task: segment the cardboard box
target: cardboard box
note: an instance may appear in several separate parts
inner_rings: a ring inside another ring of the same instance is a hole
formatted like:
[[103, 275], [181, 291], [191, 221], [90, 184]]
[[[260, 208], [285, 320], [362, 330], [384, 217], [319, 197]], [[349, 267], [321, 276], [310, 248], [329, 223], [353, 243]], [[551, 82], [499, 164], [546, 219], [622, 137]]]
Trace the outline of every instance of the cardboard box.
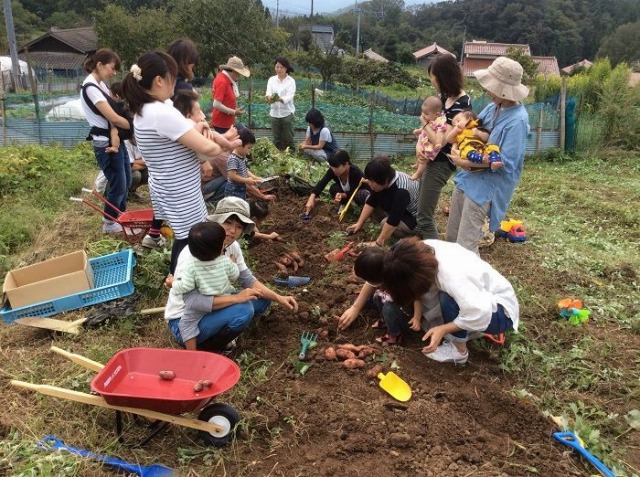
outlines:
[[8, 272], [3, 285], [3, 301], [8, 301], [10, 306], [14, 309], [74, 294], [88, 290], [93, 287], [93, 272], [89, 264], [87, 254], [83, 251], [79, 251], [32, 265], [17, 269]]

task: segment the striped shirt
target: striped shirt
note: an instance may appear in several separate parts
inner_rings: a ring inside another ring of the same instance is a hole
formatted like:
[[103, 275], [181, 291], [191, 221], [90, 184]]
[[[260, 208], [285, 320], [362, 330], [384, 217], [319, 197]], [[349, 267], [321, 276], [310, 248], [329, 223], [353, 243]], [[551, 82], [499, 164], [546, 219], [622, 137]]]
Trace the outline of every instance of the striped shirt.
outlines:
[[402, 220], [409, 229], [413, 230], [416, 225], [416, 216], [418, 208], [419, 192], [419, 181], [414, 181], [404, 172], [397, 171], [395, 176], [391, 181], [388, 187], [378, 192], [372, 191], [367, 199], [366, 204], [376, 208], [380, 208], [388, 214], [387, 224], [391, 226], [397, 227]]
[[149, 189], [156, 219], [168, 220], [177, 239], [186, 239], [192, 226], [205, 220], [207, 215], [206, 206], [200, 189], [201, 179], [200, 164], [194, 152], [179, 142], [178, 139], [194, 127], [193, 122], [182, 116], [178, 110], [173, 107], [171, 103], [154, 102], [143, 105], [141, 114], [136, 114], [134, 118], [135, 137], [140, 151], [146, 162], [149, 173]]
[[176, 270], [174, 281], [170, 293], [184, 294], [197, 289], [200, 294], [211, 296], [219, 296], [233, 293], [235, 290], [232, 284], [238, 279], [239, 273], [239, 268], [229, 257], [222, 255], [210, 261], [202, 261], [192, 256], [188, 247], [185, 247], [180, 255], [185, 255]]
[[[244, 158], [232, 153], [227, 160], [227, 173], [230, 171], [235, 171], [238, 176], [245, 178], [249, 177], [247, 164], [246, 163], [246, 158]], [[246, 184], [238, 182], [233, 182], [229, 177], [225, 187], [225, 197], [230, 196], [238, 197], [246, 200], [247, 194], [247, 189]]]

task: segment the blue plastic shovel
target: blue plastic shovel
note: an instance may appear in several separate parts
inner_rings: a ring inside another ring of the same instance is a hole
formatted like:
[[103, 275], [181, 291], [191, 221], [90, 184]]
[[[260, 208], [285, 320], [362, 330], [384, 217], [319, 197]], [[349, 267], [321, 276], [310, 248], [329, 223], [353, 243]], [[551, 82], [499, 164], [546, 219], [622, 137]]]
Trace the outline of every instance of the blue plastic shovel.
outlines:
[[616, 475], [594, 456], [581, 445], [578, 437], [574, 433], [567, 431], [563, 432], [557, 432], [553, 433], [553, 437], [559, 442], [572, 448], [578, 452], [594, 466], [597, 468], [604, 477], [616, 477]]
[[37, 445], [39, 449], [52, 451], [53, 450], [62, 450], [98, 461], [110, 466], [144, 477], [167, 477], [175, 475], [173, 469], [157, 464], [146, 466], [130, 463], [119, 459], [98, 454], [82, 449], [65, 445], [63, 441], [52, 435], [47, 435], [40, 440]]
[[285, 285], [291, 288], [299, 286], [305, 285], [310, 282], [311, 278], [310, 277], [294, 276], [290, 276], [286, 279], [276, 279], [274, 280], [276, 284]]

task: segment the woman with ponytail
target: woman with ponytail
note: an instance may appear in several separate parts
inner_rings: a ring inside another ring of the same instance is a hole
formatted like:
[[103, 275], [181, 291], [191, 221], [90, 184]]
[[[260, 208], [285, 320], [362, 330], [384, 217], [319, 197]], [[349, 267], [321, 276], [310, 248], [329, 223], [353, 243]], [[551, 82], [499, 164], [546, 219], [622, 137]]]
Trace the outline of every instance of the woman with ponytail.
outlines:
[[[187, 243], [188, 232], [193, 225], [207, 219], [207, 209], [200, 189], [201, 179], [201, 164], [196, 154], [211, 156], [221, 153], [221, 147], [201, 134], [199, 126], [182, 115], [169, 100], [173, 96], [178, 70], [175, 60], [167, 53], [156, 51], [143, 54], [131, 68], [123, 82], [123, 93], [134, 116], [134, 128], [136, 141], [149, 170], [149, 190], [156, 218], [168, 220], [174, 233], [170, 272], [174, 272], [178, 256]], [[207, 173], [212, 173], [210, 164]]]

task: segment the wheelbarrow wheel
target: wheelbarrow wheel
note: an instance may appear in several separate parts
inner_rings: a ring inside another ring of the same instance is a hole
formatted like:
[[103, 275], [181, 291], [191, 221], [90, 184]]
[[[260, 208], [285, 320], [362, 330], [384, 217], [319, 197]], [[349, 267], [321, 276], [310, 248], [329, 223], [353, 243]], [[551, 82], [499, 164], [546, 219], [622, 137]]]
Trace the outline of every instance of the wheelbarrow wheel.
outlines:
[[236, 426], [240, 419], [240, 415], [232, 406], [221, 403], [217, 403], [206, 407], [200, 412], [198, 419], [212, 423], [222, 428], [224, 430], [218, 433], [202, 431], [198, 431], [206, 444], [216, 447], [221, 447], [231, 442], [235, 436]]

